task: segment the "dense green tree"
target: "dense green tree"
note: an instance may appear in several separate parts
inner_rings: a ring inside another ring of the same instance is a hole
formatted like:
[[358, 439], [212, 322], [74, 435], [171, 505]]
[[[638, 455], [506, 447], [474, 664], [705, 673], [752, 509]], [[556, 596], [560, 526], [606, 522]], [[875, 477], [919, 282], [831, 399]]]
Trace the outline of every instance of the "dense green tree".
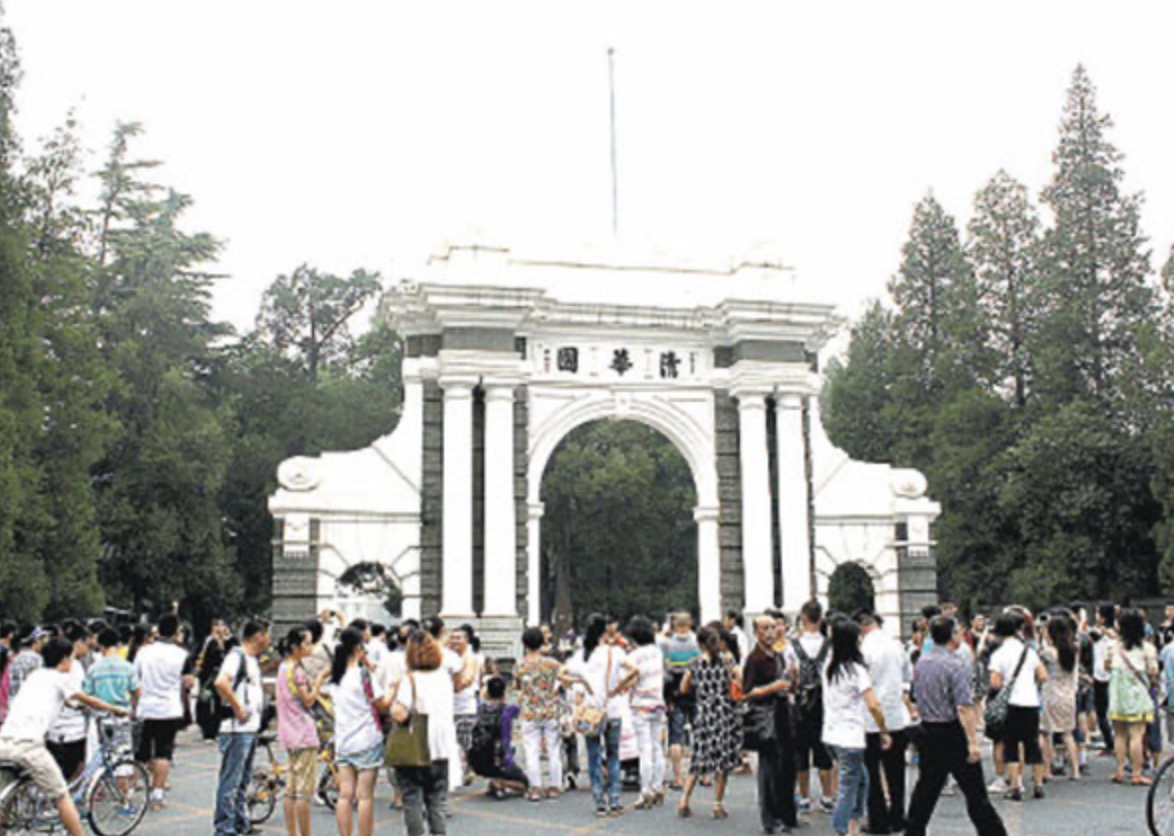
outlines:
[[107, 407], [122, 429], [95, 471], [106, 554], [102, 578], [115, 600], [138, 610], [177, 601], [189, 609], [234, 607], [239, 591], [223, 536], [219, 499], [228, 462], [227, 410], [217, 403], [205, 381], [215, 360], [214, 341], [229, 334], [227, 328], [209, 319], [209, 294], [214, 276], [204, 267], [215, 258], [220, 245], [207, 233], [188, 234], [179, 227], [191, 198], [142, 179], [154, 164], [129, 157], [129, 144], [141, 129], [130, 123], [117, 127], [108, 160], [98, 175], [103, 188], [98, 219], [95, 310], [99, 312], [105, 358], [121, 381]]
[[1147, 447], [1134, 439], [1122, 437], [1114, 422], [1095, 404], [1077, 401], [1037, 420], [1020, 442], [1008, 449], [1009, 476], [999, 498], [1002, 509], [1016, 517], [1023, 553], [1011, 574], [1009, 591], [1013, 599], [1034, 607], [1086, 596], [1105, 597], [1137, 594], [1154, 588], [1157, 568], [1152, 532], [1162, 513], [1150, 490], [1150, 464]]
[[881, 304], [874, 301], [860, 320], [853, 325], [846, 363], [833, 360], [827, 368], [828, 382], [822, 405], [825, 427], [830, 437], [853, 457], [865, 461], [882, 462], [890, 459], [895, 445], [896, 435], [889, 419], [893, 410], [892, 392], [889, 377], [893, 335], [892, 313]]
[[29, 264], [41, 313], [41, 350], [35, 370], [44, 416], [35, 452], [41, 470], [38, 499], [44, 525], [40, 526], [36, 544], [42, 564], [52, 569], [47, 574], [50, 597], [45, 615], [52, 617], [100, 612], [105, 599], [97, 577], [102, 544], [90, 474], [117, 430], [117, 421], [104, 408], [117, 382], [113, 371], [105, 362], [100, 349], [100, 333], [91, 304], [91, 265], [83, 248], [87, 233], [87, 216], [77, 207], [75, 193], [83, 156], [71, 119], [46, 142], [42, 153], [28, 163], [26, 216], [31, 235]]
[[1086, 396], [1119, 406], [1121, 372], [1136, 358], [1138, 329], [1156, 313], [1150, 277], [1151, 269], [1145, 237], [1140, 230], [1140, 195], [1122, 194], [1122, 155], [1106, 137], [1112, 120], [1098, 109], [1094, 87], [1083, 66], [1075, 69], [1060, 125], [1060, 140], [1054, 155], [1055, 175], [1041, 197], [1054, 213], [1054, 224], [1044, 235], [1041, 263], [1044, 294], [1051, 303], [1041, 313], [1041, 343], [1035, 352], [1038, 385], [1051, 401], [1062, 405]]
[[[238, 573], [242, 580], [245, 605], [254, 612], [266, 610], [271, 588], [273, 522], [267, 508], [267, 498], [276, 488], [276, 469], [282, 460], [295, 455], [316, 455], [329, 450], [359, 449], [394, 429], [402, 400], [400, 380], [401, 341], [392, 329], [380, 322], [353, 341], [342, 328], [336, 329], [327, 353], [332, 359], [311, 375], [308, 343], [290, 343], [279, 349], [265, 334], [275, 331], [289, 333], [295, 329], [286, 322], [270, 318], [230, 351], [214, 379], [221, 398], [232, 406], [232, 451], [222, 502], [227, 536], [235, 548]], [[351, 292], [346, 285], [314, 269], [299, 268], [310, 284], [323, 278], [339, 296]], [[340, 307], [327, 289], [309, 287], [306, 294]], [[288, 279], [279, 277], [267, 295], [274, 296]], [[326, 343], [316, 344], [320, 356]]]
[[288, 275], [281, 275], [265, 292], [257, 319], [256, 336], [277, 350], [296, 360], [315, 381], [322, 367], [345, 357], [353, 342], [350, 330], [352, 320], [380, 289], [379, 274], [357, 269], [347, 279], [321, 272], [303, 264]]
[[968, 225], [967, 254], [974, 268], [981, 311], [987, 323], [993, 387], [1007, 389], [1015, 405], [1020, 408], [1026, 405], [1032, 366], [1028, 347], [1034, 335], [1040, 303], [1037, 264], [1040, 239], [1038, 214], [1028, 199], [1027, 188], [1000, 170], [974, 198], [974, 215]]
[[35, 534], [46, 521], [39, 517], [36, 496], [41, 477], [33, 451], [39, 433], [41, 405], [34, 371], [39, 353], [37, 342], [41, 313], [37, 303], [33, 278], [27, 264], [28, 231], [22, 222], [26, 190], [14, 168], [20, 147], [12, 126], [20, 66], [12, 31], [0, 24], [0, 603], [6, 611], [23, 618], [37, 616], [48, 601], [49, 593], [43, 564], [36, 553]]
[[622, 618], [638, 613], [663, 613], [666, 607], [697, 608], [696, 529], [692, 514], [696, 499], [693, 477], [686, 462], [670, 441], [655, 430], [635, 422], [593, 422], [570, 433], [557, 448], [545, 471], [541, 493], [545, 508], [542, 529], [542, 550], [547, 566], [543, 584], [547, 602], [560, 616], [580, 619], [592, 611], [611, 612]]
[[976, 285], [962, 248], [956, 223], [931, 193], [917, 204], [897, 274], [890, 280], [889, 290], [896, 308], [895, 327], [901, 342], [916, 365], [916, 377], [912, 382], [918, 383], [927, 397], [935, 397], [943, 388], [963, 386], [969, 383], [982, 371], [979, 353], [985, 344], [982, 318], [979, 311]]

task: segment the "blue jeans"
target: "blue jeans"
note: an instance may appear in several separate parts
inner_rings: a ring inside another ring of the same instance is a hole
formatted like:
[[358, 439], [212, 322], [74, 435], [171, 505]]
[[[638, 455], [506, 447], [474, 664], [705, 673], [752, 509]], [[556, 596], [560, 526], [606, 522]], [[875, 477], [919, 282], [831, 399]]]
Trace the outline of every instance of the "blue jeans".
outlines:
[[833, 830], [837, 833], [848, 833], [850, 820], [863, 820], [869, 787], [868, 774], [865, 764], [865, 749], [834, 747], [834, 752], [839, 764], [839, 786], [832, 818]]
[[[619, 718], [606, 720], [599, 735], [586, 738], [589, 771], [594, 801], [597, 808], [609, 806], [615, 808], [620, 807], [620, 771], [619, 754], [621, 731], [621, 722]], [[607, 770], [607, 782], [605, 788], [601, 760], [601, 750], [606, 746]]]
[[216, 794], [214, 825], [216, 836], [235, 836], [246, 833], [250, 827], [246, 807], [246, 789], [251, 775], [256, 738], [256, 733], [221, 733], [218, 742], [221, 758]]

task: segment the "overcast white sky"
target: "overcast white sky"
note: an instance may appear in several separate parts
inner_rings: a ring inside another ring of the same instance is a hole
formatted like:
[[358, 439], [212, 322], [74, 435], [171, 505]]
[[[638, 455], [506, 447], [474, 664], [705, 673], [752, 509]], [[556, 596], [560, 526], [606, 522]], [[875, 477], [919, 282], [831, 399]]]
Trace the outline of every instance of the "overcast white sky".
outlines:
[[1160, 268], [1174, 239], [1173, 4], [1136, 2], [586, 3], [417, 3], [267, 0], [4, 0], [25, 66], [18, 125], [30, 145], [76, 107], [89, 147], [104, 150], [115, 120], [141, 120], [148, 131], [139, 151], [167, 163], [160, 177], [196, 198], [190, 225], [226, 239], [215, 312], [244, 329], [250, 325], [263, 287], [304, 260], [338, 274], [363, 265], [395, 280], [436, 243], [478, 229], [495, 242], [520, 247], [605, 240], [611, 235], [606, 48], [616, 48], [621, 238], [641, 245], [725, 253], [774, 251], [851, 313], [868, 297], [881, 295], [896, 266], [915, 203], [929, 188], [963, 224], [975, 192], [1002, 166], [1037, 194], [1049, 178], [1064, 94], [1074, 65], [1084, 61], [1116, 126], [1111, 137], [1126, 156], [1127, 188], [1145, 190], [1144, 225]]

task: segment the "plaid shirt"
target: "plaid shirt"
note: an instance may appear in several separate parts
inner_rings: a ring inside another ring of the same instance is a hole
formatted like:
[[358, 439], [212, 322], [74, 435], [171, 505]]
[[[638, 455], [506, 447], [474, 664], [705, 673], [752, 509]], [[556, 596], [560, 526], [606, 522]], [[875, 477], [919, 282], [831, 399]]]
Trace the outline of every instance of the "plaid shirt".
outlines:
[[946, 648], [935, 645], [920, 657], [914, 672], [914, 685], [919, 713], [923, 721], [933, 723], [945, 723], [957, 720], [957, 707], [974, 705], [970, 666]]

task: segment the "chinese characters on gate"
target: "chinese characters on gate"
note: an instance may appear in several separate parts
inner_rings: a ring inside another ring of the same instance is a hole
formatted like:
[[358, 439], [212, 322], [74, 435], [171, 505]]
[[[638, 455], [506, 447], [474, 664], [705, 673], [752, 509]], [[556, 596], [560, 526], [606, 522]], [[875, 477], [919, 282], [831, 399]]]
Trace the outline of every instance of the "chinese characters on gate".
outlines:
[[[604, 351], [607, 368], [622, 378], [627, 375], [636, 367], [636, 360], [629, 348], [615, 348]], [[554, 368], [560, 373], [579, 374], [581, 370], [581, 353], [579, 348], [574, 346], [562, 346], [554, 351]], [[658, 351], [656, 373], [662, 380], [675, 380], [681, 376], [682, 357], [675, 350]], [[543, 370], [547, 373], [551, 372], [551, 350], [546, 348], [543, 352]], [[650, 377], [653, 373], [651, 350], [647, 350], [647, 373]], [[690, 353], [688, 365], [690, 375], [695, 371], [695, 357]], [[591, 349], [593, 359], [595, 349]]]

